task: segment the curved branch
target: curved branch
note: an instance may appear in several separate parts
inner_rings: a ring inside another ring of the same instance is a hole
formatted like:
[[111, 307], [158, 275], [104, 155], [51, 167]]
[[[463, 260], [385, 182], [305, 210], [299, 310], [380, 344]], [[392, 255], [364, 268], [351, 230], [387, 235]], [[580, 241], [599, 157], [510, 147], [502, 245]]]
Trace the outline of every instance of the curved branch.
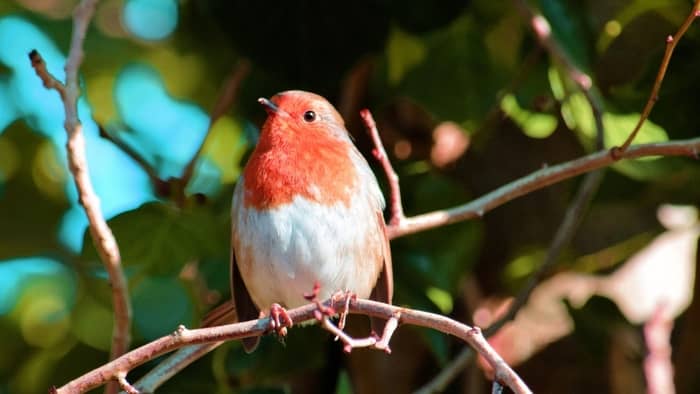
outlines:
[[487, 212], [516, 198], [569, 178], [588, 172], [609, 166], [621, 159], [631, 159], [652, 156], [687, 156], [697, 158], [700, 151], [700, 137], [691, 139], [671, 141], [662, 143], [653, 143], [633, 146], [621, 154], [619, 158], [613, 158], [606, 149], [557, 165], [543, 168], [519, 179], [500, 187], [493, 191], [481, 197], [466, 204], [455, 207], [406, 218], [401, 224], [396, 226], [388, 225], [387, 230], [390, 239], [396, 238], [444, 225], [481, 217]]
[[127, 351], [130, 343], [131, 309], [126, 278], [122, 269], [120, 252], [115, 238], [105, 220], [100, 207], [100, 201], [92, 186], [86, 157], [84, 136], [78, 114], [77, 104], [80, 94], [78, 79], [78, 71], [83, 58], [83, 41], [95, 8], [97, 0], [84, 0], [74, 10], [73, 31], [68, 58], [65, 66], [66, 82], [62, 83], [49, 73], [41, 56], [35, 49], [28, 54], [33, 67], [45, 86], [58, 92], [64, 105], [65, 113], [65, 121], [64, 126], [68, 134], [67, 149], [68, 164], [78, 191], [79, 200], [87, 216], [92, 240], [108, 274], [112, 292], [112, 299], [115, 317], [111, 348], [110, 359], [114, 359]]
[[[270, 326], [269, 317], [245, 322], [199, 329], [189, 330], [182, 326], [172, 334], [158, 339], [134, 350], [52, 391], [56, 393], [81, 393], [104, 384], [112, 379], [120, 379], [126, 383], [124, 376], [135, 367], [166, 353], [187, 345], [219, 342], [225, 340], [239, 339], [263, 334]], [[520, 378], [490, 346], [478, 328], [469, 326], [438, 314], [414, 310], [368, 300], [356, 299], [349, 302], [349, 312], [390, 319], [400, 316], [400, 323], [431, 328], [462, 339], [482, 355], [495, 371], [496, 380], [511, 388], [516, 393], [532, 393]], [[318, 306], [315, 302], [288, 311], [290, 318], [296, 322], [300, 322], [317, 319]], [[339, 310], [345, 307], [345, 299], [331, 299], [322, 303], [323, 307]]]
[[627, 150], [641, 128], [645, 121], [649, 116], [653, 107], [658, 100], [658, 94], [671, 58], [673, 52], [679, 40], [685, 33], [696, 18], [700, 17], [700, 0], [696, 0], [691, 11], [684, 22], [673, 36], [669, 35], [666, 39], [666, 46], [662, 62], [660, 66], [651, 92], [638, 121], [633, 130], [625, 141], [622, 146], [611, 151], [616, 155]]

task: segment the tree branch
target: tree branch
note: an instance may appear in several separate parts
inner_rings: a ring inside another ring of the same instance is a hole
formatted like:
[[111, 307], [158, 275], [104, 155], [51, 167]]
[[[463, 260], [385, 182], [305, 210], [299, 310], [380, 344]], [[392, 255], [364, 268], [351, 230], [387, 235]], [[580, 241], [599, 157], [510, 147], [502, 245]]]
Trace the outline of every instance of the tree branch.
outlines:
[[621, 159], [630, 159], [653, 156], [687, 156], [697, 158], [700, 151], [700, 138], [639, 145], [632, 146], [618, 158], [613, 158], [605, 149], [573, 160], [549, 167], [545, 167], [530, 174], [505, 185], [475, 200], [463, 205], [406, 218], [399, 226], [387, 225], [387, 231], [390, 239], [396, 238], [441, 226], [483, 216], [487, 212], [516, 198], [569, 178], [588, 172], [609, 166]]
[[646, 119], [648, 118], [653, 107], [658, 99], [658, 94], [671, 58], [673, 52], [679, 40], [685, 33], [696, 18], [700, 17], [700, 0], [696, 0], [689, 14], [684, 22], [673, 36], [669, 35], [666, 39], [666, 49], [661, 64], [657, 73], [653, 87], [648, 99], [645, 105], [639, 120], [633, 130], [625, 141], [622, 146], [613, 148], [611, 152], [614, 155], [619, 155], [627, 150], [641, 128]]
[[[270, 317], [221, 326], [190, 330], [181, 325], [175, 333], [158, 339], [136, 349], [80, 377], [53, 391], [58, 394], [65, 393], [81, 393], [104, 384], [110, 380], [122, 378], [132, 369], [158, 356], [186, 345], [210, 343], [261, 335], [270, 327]], [[442, 315], [409, 309], [368, 300], [354, 299], [349, 302], [349, 313], [361, 314], [388, 319], [399, 319], [401, 323], [431, 328], [464, 340], [486, 359], [495, 372], [496, 380], [511, 388], [516, 393], [532, 393], [520, 378], [491, 347], [483, 336], [480, 329], [463, 324]], [[318, 306], [315, 302], [290, 310], [287, 312], [293, 321], [298, 322], [317, 319]], [[346, 299], [331, 299], [322, 303], [325, 308], [342, 309], [345, 305]], [[124, 377], [123, 384], [127, 383]]]
[[67, 148], [68, 164], [78, 191], [80, 202], [84, 209], [88, 219], [91, 237], [108, 274], [112, 292], [112, 299], [115, 317], [111, 348], [110, 359], [114, 359], [127, 351], [130, 343], [131, 309], [126, 278], [121, 267], [121, 257], [117, 243], [101, 212], [100, 202], [91, 184], [85, 150], [85, 142], [77, 107], [80, 91], [78, 80], [78, 71], [84, 55], [83, 50], [84, 38], [95, 8], [97, 0], [83, 0], [75, 9], [73, 17], [73, 31], [68, 58], [65, 66], [66, 82], [62, 83], [49, 73], [41, 56], [36, 50], [32, 50], [29, 55], [32, 65], [45, 87], [56, 90], [59, 94], [64, 105], [65, 113], [65, 121], [64, 126], [68, 135]]
[[158, 196], [173, 198], [178, 204], [183, 205], [185, 198], [185, 190], [194, 173], [197, 162], [205, 146], [207, 140], [217, 120], [226, 113], [235, 102], [240, 84], [250, 71], [250, 64], [247, 59], [243, 59], [232, 69], [223, 86], [210, 113], [210, 117], [206, 133], [199, 147], [185, 166], [180, 176], [167, 179], [161, 179], [154, 167], [133, 148], [116, 136], [109, 133], [102, 125], [98, 125], [101, 137], [108, 140], [125, 153], [145, 171]]
[[154, 187], [156, 189], [157, 195], [162, 196], [161, 191], [164, 187], [163, 185], [168, 183], [165, 181], [161, 180], [155, 168], [133, 148], [128, 144], [104, 128], [103, 124], [97, 123], [100, 137], [106, 139], [127, 155], [141, 167], [147, 175], [151, 183]]
[[382, 166], [389, 184], [390, 190], [390, 215], [389, 226], [400, 226], [405, 218], [401, 199], [401, 195], [399, 183], [399, 178], [392, 166], [382, 142], [374, 119], [369, 109], [362, 109], [360, 114], [375, 146], [375, 148], [372, 153]]
[[[576, 232], [585, 213], [603, 178], [604, 170], [597, 170], [586, 175], [576, 195], [570, 204], [563, 219], [554, 235], [544, 259], [536, 270], [530, 277], [524, 288], [520, 290], [514, 301], [510, 305], [507, 311], [487, 328], [484, 332], [487, 338], [499, 331], [506, 323], [514, 319], [519, 311], [528, 301], [531, 294], [546, 272], [556, 263], [562, 251], [571, 241]], [[519, 0], [518, 5], [524, 16], [530, 20], [530, 25], [540, 44], [544, 48], [563, 65], [569, 78], [578, 86], [591, 106], [596, 127], [596, 148], [600, 150], [604, 149], [604, 143], [605, 131], [603, 121], [603, 111], [601, 102], [590, 77], [574, 64], [566, 52], [559, 46], [550, 33], [549, 25], [544, 17], [536, 15], [530, 8], [526, 1]], [[425, 393], [442, 392], [453, 379], [463, 371], [466, 365], [471, 361], [474, 352], [469, 348], [465, 348], [443, 368], [438, 375], [418, 390], [417, 393]]]

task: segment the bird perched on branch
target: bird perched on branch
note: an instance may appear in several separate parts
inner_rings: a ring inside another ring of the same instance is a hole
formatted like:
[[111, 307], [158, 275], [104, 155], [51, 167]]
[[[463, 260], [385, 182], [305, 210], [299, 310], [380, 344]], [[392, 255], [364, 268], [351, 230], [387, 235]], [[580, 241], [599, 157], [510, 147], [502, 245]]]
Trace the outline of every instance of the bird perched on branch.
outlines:
[[[258, 99], [268, 113], [258, 142], [235, 188], [232, 205], [231, 289], [237, 322], [259, 318], [260, 311], [269, 309], [273, 328], [281, 326], [288, 317], [283, 308], [293, 308], [308, 303], [303, 295], [319, 284], [319, 299], [325, 299], [339, 291], [349, 291], [360, 297], [391, 303], [393, 292], [392, 263], [383, 214], [384, 200], [376, 179], [366, 161], [353, 144], [340, 115], [328, 101], [319, 95], [302, 91], [286, 91], [267, 99]], [[243, 339], [245, 350], [250, 353], [258, 345], [259, 337]]]

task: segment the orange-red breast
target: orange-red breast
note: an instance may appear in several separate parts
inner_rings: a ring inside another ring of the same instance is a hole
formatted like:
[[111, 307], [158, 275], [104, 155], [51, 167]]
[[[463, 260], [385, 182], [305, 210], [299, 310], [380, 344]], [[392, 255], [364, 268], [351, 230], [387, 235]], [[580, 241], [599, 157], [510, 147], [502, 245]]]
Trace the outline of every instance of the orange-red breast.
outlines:
[[[258, 99], [268, 113], [257, 144], [235, 188], [232, 204], [231, 290], [238, 320], [243, 321], [258, 318], [260, 310], [267, 310], [274, 302], [291, 309], [309, 302], [303, 297], [318, 283], [320, 287], [319, 299], [325, 299], [337, 292], [348, 290], [361, 297], [391, 303], [393, 288], [391, 256], [382, 213], [384, 200], [372, 171], [352, 142], [340, 115], [328, 101], [319, 95], [302, 91], [285, 91], [268, 99]], [[250, 352], [255, 349], [259, 341], [257, 337], [244, 340], [245, 349]]]

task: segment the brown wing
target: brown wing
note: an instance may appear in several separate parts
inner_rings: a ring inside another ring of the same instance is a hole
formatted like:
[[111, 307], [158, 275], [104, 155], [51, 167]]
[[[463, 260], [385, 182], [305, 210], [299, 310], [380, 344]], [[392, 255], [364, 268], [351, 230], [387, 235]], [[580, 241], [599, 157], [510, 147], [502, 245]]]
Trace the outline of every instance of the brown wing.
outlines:
[[[242, 280], [235, 259], [235, 255], [232, 250], [230, 267], [231, 273], [230, 283], [232, 298], [233, 299], [222, 304], [215, 308], [206, 315], [202, 323], [202, 327], [209, 327], [226, 324], [257, 319], [259, 316], [259, 312], [252, 300], [245, 285]], [[248, 354], [255, 350], [259, 343], [260, 337], [256, 336], [242, 339], [244, 349]]]
[[[383, 258], [383, 267], [376, 284], [370, 296], [370, 299], [381, 302], [391, 304], [393, 297], [393, 273], [391, 252], [385, 223], [381, 212], [377, 212], [377, 218], [381, 231], [382, 238]], [[377, 334], [381, 336], [384, 328], [384, 320], [377, 318], [371, 318], [372, 328]]]
[[[253, 302], [240, 274], [237, 264], [234, 251], [232, 249], [231, 254], [231, 274], [230, 283], [233, 300], [238, 317], [238, 321], [245, 321], [259, 319], [259, 311]], [[253, 352], [257, 347], [260, 340], [259, 336], [242, 338], [243, 346], [247, 354]]]

